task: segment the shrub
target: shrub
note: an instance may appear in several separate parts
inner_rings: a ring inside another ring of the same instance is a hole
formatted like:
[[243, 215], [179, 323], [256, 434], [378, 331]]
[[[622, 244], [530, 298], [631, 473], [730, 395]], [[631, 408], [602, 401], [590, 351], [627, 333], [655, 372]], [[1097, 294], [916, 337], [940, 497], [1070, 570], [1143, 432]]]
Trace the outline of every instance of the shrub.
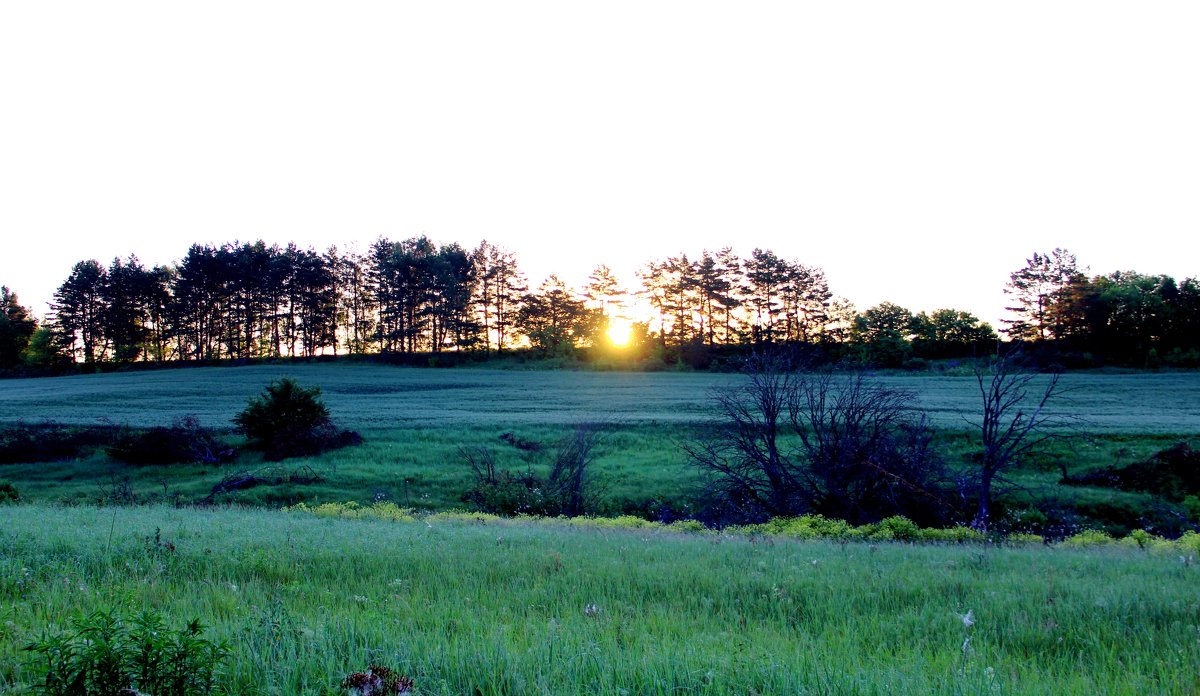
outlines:
[[253, 444], [263, 450], [268, 460], [278, 460], [290, 457], [317, 454], [323, 451], [359, 444], [363, 441], [357, 432], [337, 429], [330, 419], [328, 409], [321, 400], [319, 387], [303, 388], [294, 380], [285, 377], [268, 385], [260, 396], [251, 398], [245, 409], [234, 418], [234, 422]]
[[129, 693], [142, 693], [166, 696], [191, 696], [216, 693], [221, 664], [229, 653], [227, 645], [200, 638], [204, 628], [197, 620], [177, 631], [168, 629], [160, 615], [153, 611], [146, 611], [133, 620], [129, 626], [114, 612], [98, 611], [85, 618], [74, 621], [75, 633], [47, 636], [26, 646], [26, 650], [38, 654], [34, 668], [43, 675], [42, 686], [45, 693], [55, 696], [81, 696]]
[[0, 504], [19, 502], [21, 499], [17, 489], [14, 485], [6, 481], [0, 481]]
[[234, 449], [218, 439], [201, 425], [195, 416], [186, 416], [175, 419], [170, 427], [155, 427], [148, 430], [136, 431], [128, 430], [121, 432], [106, 450], [111, 458], [131, 464], [147, 465], [198, 462], [208, 464], [216, 464], [231, 461], [235, 453]]
[[1014, 533], [1009, 535], [1005, 538], [1005, 542], [1012, 545], [1024, 545], [1041, 544], [1045, 543], [1045, 538], [1037, 534], [1023, 533]]
[[69, 460], [83, 456], [92, 450], [111, 444], [117, 428], [111, 426], [72, 426], [49, 421], [37, 424], [20, 423], [0, 429], [0, 464], [45, 462]]
[[1113, 537], [1102, 531], [1096, 530], [1085, 530], [1063, 540], [1061, 545], [1069, 547], [1079, 547], [1105, 545], [1109, 544], [1113, 542]]
[[541, 476], [528, 469], [524, 472], [499, 470], [494, 453], [487, 447], [460, 448], [460, 454], [472, 471], [476, 483], [463, 496], [463, 500], [482, 512], [507, 515], [578, 516], [594, 511], [597, 499], [597, 490], [590, 470], [597, 456], [597, 448], [603, 437], [603, 430], [595, 423], [578, 423], [572, 431], [561, 439], [550, 454], [550, 474]]
[[878, 537], [872, 538], [880, 538], [893, 539], [899, 541], [915, 541], [921, 538], [922, 530], [913, 522], [902, 516], [892, 516], [882, 520], [876, 525]]
[[1182, 506], [1191, 521], [1196, 522], [1200, 522], [1200, 496], [1192, 495], [1184, 498], [1182, 502]]

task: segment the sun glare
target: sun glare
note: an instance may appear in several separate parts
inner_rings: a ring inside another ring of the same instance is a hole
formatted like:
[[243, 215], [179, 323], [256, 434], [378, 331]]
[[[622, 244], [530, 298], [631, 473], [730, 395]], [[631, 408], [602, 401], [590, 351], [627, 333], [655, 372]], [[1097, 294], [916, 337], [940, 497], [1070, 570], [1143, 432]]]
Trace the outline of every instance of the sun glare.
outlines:
[[627, 320], [619, 318], [611, 318], [607, 330], [607, 335], [611, 343], [615, 346], [622, 347], [629, 344], [632, 334], [632, 323]]

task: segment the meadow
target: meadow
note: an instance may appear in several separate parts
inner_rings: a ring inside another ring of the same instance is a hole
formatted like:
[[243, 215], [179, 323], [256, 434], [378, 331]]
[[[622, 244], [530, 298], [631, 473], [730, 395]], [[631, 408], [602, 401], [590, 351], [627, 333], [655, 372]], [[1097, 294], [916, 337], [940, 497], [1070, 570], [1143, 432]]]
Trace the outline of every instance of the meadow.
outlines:
[[[878, 540], [799, 540], [773, 534], [612, 528], [456, 513], [471, 477], [459, 448], [489, 446], [505, 468], [539, 467], [539, 458], [512, 442], [552, 444], [580, 421], [602, 422], [606, 430], [596, 465], [605, 514], [653, 513], [655, 500], [684, 510], [702, 481], [679, 452], [679, 442], [714, 423], [712, 392], [739, 379], [737, 375], [403, 368], [347, 364], [295, 364], [117, 373], [0, 382], [0, 423], [114, 424], [148, 428], [190, 414], [236, 441], [229, 421], [264, 385], [285, 375], [320, 388], [336, 422], [363, 433], [364, 445], [274, 464], [248, 452], [231, 465], [131, 466], [96, 453], [77, 460], [0, 465], [0, 477], [16, 484], [25, 502], [0, 506], [0, 693], [35, 693], [39, 672], [24, 646], [98, 610], [133, 614], [158, 607], [174, 629], [195, 618], [231, 647], [222, 680], [232, 694], [342, 694], [340, 679], [375, 662], [413, 677], [418, 694], [1190, 694], [1200, 691], [1200, 574], [1192, 547], [1129, 543], [1082, 548], [980, 543], [918, 545]], [[1057, 464], [1066, 460], [1074, 470], [1135, 459], [1200, 434], [1200, 373], [1071, 373], [1063, 378], [1070, 391], [1055, 406], [1070, 440], [1015, 474], [1024, 494], [1140, 510], [1151, 502], [1143, 494], [1057, 485]], [[936, 425], [951, 463], [968, 461], [978, 391], [973, 376], [885, 374], [879, 378], [912, 391]], [[189, 507], [231, 471], [255, 467], [316, 470], [324, 481], [265, 486], [223, 495], [215, 507]], [[279, 508], [296, 502], [380, 501], [415, 509], [398, 520], [332, 518]]]
[[231, 645], [223, 680], [234, 694], [337, 694], [340, 678], [375, 662], [413, 677], [418, 694], [1105, 694], [1194, 694], [1200, 686], [1200, 568], [1194, 559], [1125, 545], [1090, 549], [809, 542], [644, 530], [573, 529], [557, 525], [445, 515], [400, 522], [333, 519], [267, 510], [16, 506], [0, 508], [0, 693], [30, 693], [38, 674], [23, 645], [97, 609], [160, 607], [174, 628], [196, 618], [209, 627], [205, 635]]
[[[580, 421], [600, 421], [608, 429], [595, 466], [603, 497], [598, 513], [652, 512], [657, 504], [685, 510], [702, 484], [698, 474], [683, 458], [678, 444], [713, 422], [712, 392], [741, 378], [732, 374], [660, 372], [654, 373], [476, 369], [426, 369], [357, 364], [292, 364], [114, 373], [0, 382], [0, 424], [46, 420], [83, 425], [106, 423], [142, 427], [169, 424], [175, 416], [196, 415], [204, 425], [228, 431], [233, 416], [270, 381], [288, 375], [309, 386], [319, 386], [337, 423], [363, 433], [364, 445], [271, 465], [248, 455], [232, 465], [129, 466], [97, 455], [83, 460], [2, 466], [0, 478], [14, 482], [27, 500], [89, 502], [116, 499], [197, 501], [230, 472], [259, 467], [286, 473], [308, 466], [324, 478], [323, 482], [263, 487], [227, 494], [220, 500], [277, 507], [298, 502], [393, 500], [399, 504], [433, 510], [463, 506], [462, 494], [470, 485], [470, 472], [459, 450], [463, 447], [492, 447], [501, 465], [516, 470], [539, 466], [537, 458], [500, 440], [505, 433], [550, 447]], [[1075, 471], [1138, 458], [1200, 433], [1200, 373], [1071, 373], [1063, 378], [1068, 391], [1054, 404], [1065, 428], [1079, 435], [1040, 467], [1014, 476], [1026, 488], [1108, 503], [1139, 506], [1140, 494], [1058, 487], [1055, 462], [1066, 459]], [[958, 465], [973, 449], [970, 431], [980, 397], [973, 375], [883, 374], [879, 378], [915, 393], [919, 404], [942, 433], [952, 464]]]

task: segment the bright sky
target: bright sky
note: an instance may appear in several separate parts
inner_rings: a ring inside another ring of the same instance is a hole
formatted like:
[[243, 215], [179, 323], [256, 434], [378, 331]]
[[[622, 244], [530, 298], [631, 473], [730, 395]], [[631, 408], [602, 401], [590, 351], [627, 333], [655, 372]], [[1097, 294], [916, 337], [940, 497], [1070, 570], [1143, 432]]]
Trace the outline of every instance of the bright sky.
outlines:
[[913, 309], [963, 308], [994, 322], [1003, 315], [1005, 281], [1032, 252], [1064, 245], [1095, 273], [1124, 269], [1182, 277], [1200, 275], [1200, 6], [1194, 2], [1021, 1], [685, 2], [231, 2], [153, 2], [7, 2], [0, 5], [0, 280], [40, 313], [75, 261], [136, 253], [148, 264], [175, 261], [191, 243], [262, 239], [325, 248], [423, 234], [473, 247], [482, 237], [514, 251], [535, 283], [550, 271], [579, 284], [597, 263], [608, 263], [628, 285], [645, 260], [731, 245], [744, 255], [757, 245], [826, 270], [833, 290], [864, 308], [886, 299]]

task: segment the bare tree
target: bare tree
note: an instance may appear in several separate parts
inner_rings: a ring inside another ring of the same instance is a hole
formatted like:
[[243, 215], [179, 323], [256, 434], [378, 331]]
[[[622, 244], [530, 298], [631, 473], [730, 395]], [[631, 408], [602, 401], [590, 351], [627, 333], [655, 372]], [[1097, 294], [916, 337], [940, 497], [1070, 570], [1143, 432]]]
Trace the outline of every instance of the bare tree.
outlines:
[[604, 434], [601, 424], [585, 421], [577, 424], [572, 432], [561, 439], [556, 449], [550, 473], [547, 482], [553, 493], [561, 502], [560, 514], [571, 516], [582, 515], [593, 502], [597, 492], [594, 484], [591, 467], [597, 456], [597, 448]]
[[982, 450], [978, 471], [978, 506], [972, 525], [977, 529], [986, 530], [990, 522], [993, 487], [996, 482], [1003, 481], [1003, 473], [1015, 467], [1060, 434], [1058, 429], [1063, 420], [1051, 413], [1047, 406], [1063, 392], [1059, 374], [1049, 375], [1044, 386], [1035, 384], [1039, 374], [1028, 369], [1019, 350], [1014, 350], [987, 363], [976, 362], [975, 374], [982, 398], [982, 419], [975, 425], [979, 428]]
[[846, 376], [793, 371], [777, 356], [759, 356], [748, 362], [746, 381], [714, 393], [724, 421], [703, 437], [682, 445], [691, 462], [709, 474], [712, 493], [747, 517], [776, 516], [817, 512], [861, 523], [896, 513], [940, 518], [947, 506], [936, 491], [942, 468], [931, 443], [931, 429], [914, 407], [914, 395], [858, 374]]

